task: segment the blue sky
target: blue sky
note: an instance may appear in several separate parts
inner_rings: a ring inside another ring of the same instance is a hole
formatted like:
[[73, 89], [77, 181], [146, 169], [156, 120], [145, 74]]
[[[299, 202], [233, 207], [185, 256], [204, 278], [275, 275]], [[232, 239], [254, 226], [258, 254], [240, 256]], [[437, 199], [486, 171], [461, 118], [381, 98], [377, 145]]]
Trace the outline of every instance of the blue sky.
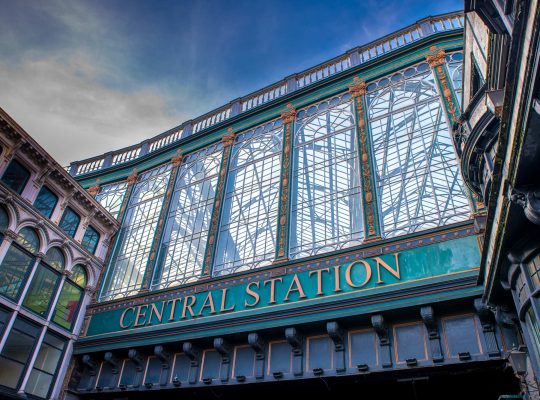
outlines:
[[63, 164], [136, 143], [262, 87], [399, 29], [427, 16], [461, 9], [464, 2], [455, 0], [421, 1], [403, 0], [381, 1], [259, 0], [243, 1], [215, 0], [173, 1], [103, 0], [71, 1], [53, 0], [0, 0], [0, 105]]

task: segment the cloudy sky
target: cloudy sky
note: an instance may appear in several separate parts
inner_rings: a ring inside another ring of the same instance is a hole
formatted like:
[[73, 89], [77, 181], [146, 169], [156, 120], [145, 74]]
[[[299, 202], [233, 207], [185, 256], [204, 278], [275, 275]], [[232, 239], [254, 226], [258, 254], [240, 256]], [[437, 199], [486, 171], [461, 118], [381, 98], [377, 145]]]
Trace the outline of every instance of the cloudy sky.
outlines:
[[421, 1], [405, 0], [333, 0], [85, 0], [0, 0], [0, 105], [50, 152], [62, 165], [142, 141], [248, 93], [396, 30], [427, 16], [461, 9], [464, 2], [456, 0]]

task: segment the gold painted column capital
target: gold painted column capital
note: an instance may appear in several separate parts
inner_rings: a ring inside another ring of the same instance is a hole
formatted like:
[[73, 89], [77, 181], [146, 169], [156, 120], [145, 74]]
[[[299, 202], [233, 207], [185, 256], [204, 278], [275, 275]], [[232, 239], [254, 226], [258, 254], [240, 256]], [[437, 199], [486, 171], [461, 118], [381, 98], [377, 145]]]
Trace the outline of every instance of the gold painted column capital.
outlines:
[[282, 109], [281, 116], [282, 119], [284, 124], [289, 124], [293, 122], [296, 116], [297, 112], [293, 105], [289, 103], [283, 111]]
[[440, 49], [435, 46], [431, 46], [427, 55], [426, 54], [426, 59], [430, 67], [433, 68], [443, 65], [444, 65], [445, 61], [446, 52], [442, 49]]
[[174, 167], [178, 167], [181, 163], [184, 157], [181, 151], [179, 151], [181, 150], [177, 151], [177, 155], [171, 158], [171, 163], [173, 166]]
[[349, 91], [354, 98], [362, 97], [366, 94], [366, 90], [367, 84], [362, 79], [358, 77], [354, 77], [352, 82], [349, 86]]

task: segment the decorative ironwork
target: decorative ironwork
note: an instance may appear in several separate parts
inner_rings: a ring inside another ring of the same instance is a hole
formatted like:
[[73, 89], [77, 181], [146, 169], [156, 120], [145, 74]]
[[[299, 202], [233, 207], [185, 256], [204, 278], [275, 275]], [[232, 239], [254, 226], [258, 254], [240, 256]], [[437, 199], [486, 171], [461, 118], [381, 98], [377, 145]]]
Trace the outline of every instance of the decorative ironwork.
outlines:
[[128, 187], [128, 182], [120, 182], [101, 186], [99, 192], [95, 196], [96, 199], [113, 217], [118, 218], [121, 207]]
[[293, 173], [294, 178], [292, 192], [290, 258], [298, 258], [344, 248], [361, 244], [364, 235], [359, 167], [359, 157], [353, 110], [350, 92], [298, 111], [295, 127]]
[[237, 135], [232, 149], [231, 160], [224, 198], [215, 259], [213, 269], [213, 275], [218, 276], [250, 269], [269, 264], [275, 256], [280, 182], [281, 175], [282, 121], [279, 119]]
[[150, 253], [169, 180], [172, 164], [168, 163], [139, 175], [133, 189], [122, 227], [118, 236], [117, 249], [111, 260], [101, 295], [101, 300], [106, 300], [136, 294], [141, 286], [148, 262]]
[[361, 158], [361, 166], [362, 186], [364, 197], [364, 202], [365, 218], [367, 234], [367, 238], [372, 240], [378, 238], [378, 230], [376, 222], [376, 207], [373, 194], [374, 188], [373, 182], [370, 152], [370, 145], [366, 129], [366, 124], [364, 108], [364, 98], [366, 91], [367, 84], [356, 76], [353, 80], [353, 84], [349, 87], [349, 91], [353, 97], [356, 110], [357, 125], [359, 136], [359, 143]]
[[451, 89], [449, 85], [444, 67], [446, 59], [446, 54], [444, 50], [439, 50], [436, 46], [432, 46], [429, 53], [426, 55], [426, 59], [429, 65], [434, 71], [441, 88], [441, 91], [444, 98], [444, 102], [450, 119], [453, 123], [457, 122], [459, 115], [459, 110], [456, 109]]
[[288, 231], [287, 225], [290, 209], [289, 205], [290, 195], [291, 170], [290, 166], [292, 151], [292, 133], [293, 125], [296, 115], [296, 111], [292, 104], [288, 104], [286, 109], [281, 114], [282, 119], [285, 126], [285, 133], [282, 159], [281, 186], [281, 190], [279, 210], [278, 245], [276, 260], [285, 259], [287, 258]]
[[228, 135], [222, 138], [222, 143], [224, 147], [221, 163], [220, 173], [214, 203], [207, 246], [206, 247], [204, 267], [203, 272], [203, 276], [209, 276], [212, 265], [213, 264], [216, 239], [224, 193], [226, 180], [229, 167], [229, 161], [231, 154], [232, 148], [236, 135], [233, 129], [229, 127], [228, 131]]
[[459, 171], [452, 141], [436, 87], [435, 78], [427, 63], [423, 62], [367, 84], [368, 118], [372, 139], [376, 173], [376, 180], [383, 236], [388, 237], [401, 235], [464, 220], [470, 216], [470, 209]]
[[203, 268], [205, 251], [207, 244], [213, 205], [215, 200], [219, 173], [223, 151], [223, 143], [217, 143], [184, 157], [184, 162], [179, 168], [165, 228], [152, 282], [151, 289], [165, 288], [195, 281], [200, 277]]

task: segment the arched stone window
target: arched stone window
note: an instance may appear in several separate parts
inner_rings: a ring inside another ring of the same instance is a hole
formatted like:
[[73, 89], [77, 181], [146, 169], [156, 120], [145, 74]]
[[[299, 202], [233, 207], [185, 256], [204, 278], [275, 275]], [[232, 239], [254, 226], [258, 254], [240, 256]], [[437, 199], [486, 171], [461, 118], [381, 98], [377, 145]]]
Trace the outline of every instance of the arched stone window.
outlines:
[[66, 280], [61, 290], [60, 295], [53, 314], [52, 321], [66, 329], [71, 330], [75, 321], [76, 321], [81, 302], [87, 282], [87, 274], [83, 266], [78, 264], [73, 267], [70, 276]]
[[39, 265], [34, 275], [27, 293], [23, 302], [24, 306], [42, 316], [46, 317], [50, 308], [53, 299], [60, 281], [61, 273], [65, 266], [65, 259], [63, 253], [57, 248], [52, 247], [47, 253], [44, 259]]
[[35, 262], [40, 245], [40, 241], [36, 232], [32, 228], [25, 227], [20, 231], [18, 236], [15, 241], [11, 244], [4, 258], [0, 264], [0, 295], [4, 296], [12, 300], [17, 300], [22, 292], [23, 285]]

